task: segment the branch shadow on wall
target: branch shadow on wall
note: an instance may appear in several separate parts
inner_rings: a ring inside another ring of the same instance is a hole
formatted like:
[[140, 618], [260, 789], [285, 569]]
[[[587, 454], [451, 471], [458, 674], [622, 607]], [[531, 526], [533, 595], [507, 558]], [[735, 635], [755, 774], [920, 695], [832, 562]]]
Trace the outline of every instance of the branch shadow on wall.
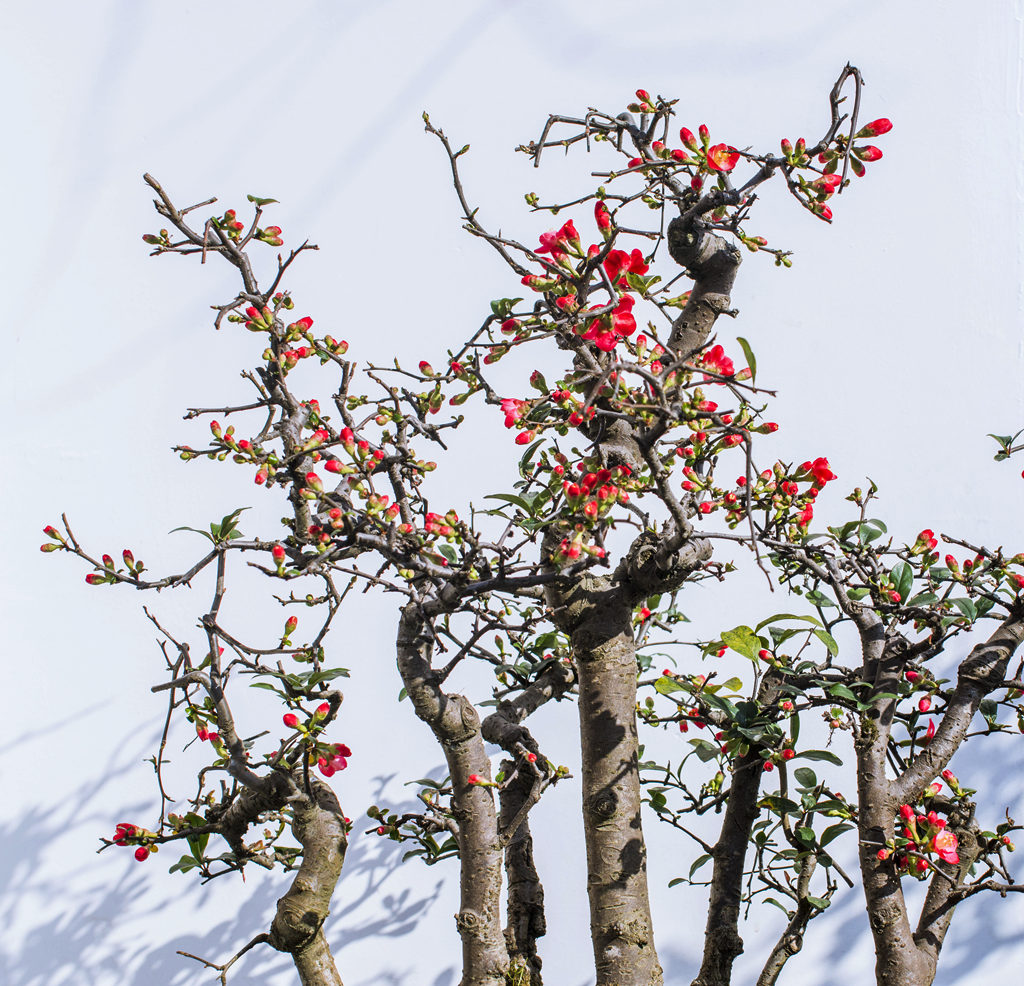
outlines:
[[[171, 846], [141, 865], [125, 850], [111, 849], [96, 857], [81, 850], [111, 827], [112, 787], [122, 788], [138, 767], [139, 755], [125, 755], [122, 749], [115, 762], [99, 765], [95, 777], [57, 799], [44, 786], [39, 800], [17, 818], [0, 822], [0, 921], [7, 930], [0, 940], [0, 962], [6, 986], [195, 986], [216, 982], [216, 972], [176, 953], [181, 949], [213, 962], [223, 962], [270, 924], [277, 900], [289, 883], [284, 873], [248, 873], [245, 885], [234, 875], [202, 888], [180, 874], [153, 873], [178, 858]], [[369, 976], [345, 967], [346, 948], [364, 940], [396, 941], [410, 935], [440, 896], [446, 873], [425, 875], [414, 865], [398, 876], [405, 846], [362, 833], [374, 823], [366, 816], [355, 819], [349, 851], [326, 930], [344, 979], [353, 986], [416, 986], [425, 982], [422, 970], [402, 968], [413, 949], [380, 948], [380, 963]], [[229, 974], [229, 981], [292, 984], [296, 978], [290, 958], [261, 945], [244, 956]], [[145, 817], [154, 807], [148, 791], [132, 804], [116, 803], [117, 817]], [[454, 965], [429, 982], [429, 986], [450, 986], [458, 976]], [[8, 755], [24, 754], [33, 738], [26, 736], [9, 745]], [[375, 777], [378, 799], [393, 777]], [[394, 806], [399, 811], [415, 809], [412, 799]], [[233, 888], [216, 886], [229, 879], [237, 881]], [[173, 929], [190, 926], [202, 929], [184, 933]]]

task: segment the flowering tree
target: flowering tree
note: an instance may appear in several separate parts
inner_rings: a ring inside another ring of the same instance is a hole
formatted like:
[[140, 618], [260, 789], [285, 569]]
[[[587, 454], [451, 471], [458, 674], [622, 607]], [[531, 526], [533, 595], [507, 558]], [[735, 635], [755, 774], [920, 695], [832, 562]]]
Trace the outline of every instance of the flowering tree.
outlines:
[[[291, 954], [303, 984], [341, 983], [323, 927], [353, 829], [336, 796], [352, 751], [340, 739], [342, 696], [326, 640], [357, 586], [395, 595], [397, 664], [405, 705], [431, 730], [446, 760], [447, 777], [420, 782], [420, 811], [370, 806], [371, 836], [395, 840], [428, 865], [452, 858], [460, 873], [463, 986], [540, 984], [545, 897], [533, 854], [530, 809], [569, 773], [542, 750], [525, 722], [550, 701], [578, 714], [591, 929], [598, 986], [662, 983], [649, 904], [643, 805], [696, 846], [685, 880], [709, 889], [704, 954], [693, 984], [722, 986], [742, 949], [740, 910], [755, 899], [781, 907], [788, 921], [778, 940], [764, 944], [759, 986], [773, 983], [843, 884], [855, 884], [834, 856], [836, 840], [853, 831], [881, 985], [928, 986], [957, 904], [983, 891], [1021, 891], [1004, 866], [1015, 824], [953, 774], [950, 762], [967, 736], [1005, 731], [1023, 721], [1021, 676], [1008, 665], [1024, 634], [1024, 559], [944, 535], [968, 557], [941, 556], [932, 530], [901, 544], [874, 515], [874, 486], [850, 493], [851, 517], [818, 527], [814, 500], [835, 475], [824, 455], [796, 464], [764, 459], [773, 432], [751, 345], [714, 340], [745, 249], [788, 268], [791, 257], [749, 230], [759, 186], [777, 180], [814, 219], [831, 221], [829, 201], [883, 155], [869, 140], [890, 130], [888, 119], [859, 124], [860, 74], [848, 65], [833, 87], [821, 139], [782, 140], [780, 154], [736, 149], [702, 127], [675, 131], [674, 103], [638, 90], [626, 113], [550, 117], [539, 140], [520, 148], [539, 165], [546, 148], [584, 146], [605, 161], [600, 184], [563, 203], [525, 197], [533, 211], [581, 210], [531, 247], [487, 230], [468, 201], [459, 172], [460, 151], [423, 115], [447, 154], [467, 231], [492, 246], [528, 297], [501, 297], [464, 343], [414, 369], [350, 362], [347, 342], [317, 331], [286, 289], [290, 268], [310, 244], [295, 247], [262, 278], [256, 251], [284, 245], [281, 227], [263, 224], [269, 200], [250, 196], [251, 219], [207, 201], [183, 209], [148, 175], [165, 228], [144, 237], [156, 253], [222, 258], [238, 272], [239, 293], [217, 307], [216, 326], [235, 323], [259, 341], [251, 402], [188, 411], [213, 418], [206, 448], [178, 447], [181, 459], [229, 461], [289, 508], [284, 528], [248, 536], [241, 509], [208, 526], [203, 555], [186, 571], [156, 578], [126, 549], [120, 561], [87, 551], [68, 525], [46, 528], [44, 551], [67, 551], [91, 565], [87, 583], [159, 589], [210, 579], [197, 637], [160, 627], [168, 723], [154, 761], [160, 790], [152, 822], [118, 822], [103, 847], [128, 847], [140, 862], [173, 845], [182, 852], [170, 869], [209, 879], [252, 866], [281, 867], [291, 879], [272, 924], [226, 961], [199, 958], [226, 982], [233, 963], [258, 944]], [[653, 649], [680, 638], [687, 585], [725, 580], [734, 566], [714, 556], [724, 541], [749, 547], [753, 564], [797, 598], [798, 610], [723, 628], [674, 668], [651, 672]], [[429, 457], [465, 419], [462, 407], [503, 421], [520, 478], [480, 508], [432, 500]], [[241, 563], [262, 572], [283, 612], [279, 639], [255, 640], [220, 614], [226, 587]], [[194, 797], [179, 805], [165, 793], [166, 748], [184, 718], [205, 752]], [[643, 759], [638, 727], [681, 730], [684, 754], [664, 763]], [[278, 702], [274, 723], [246, 721], [238, 693], [263, 688]], [[329, 411], [296, 385], [318, 363], [337, 389]], [[848, 799], [815, 772], [846, 760], [856, 768], [857, 796]], [[940, 655], [981, 624], [992, 627], [945, 678]], [[473, 698], [455, 684], [470, 664], [491, 666], [493, 691]], [[514, 397], [498, 384], [496, 362], [526, 369]], [[902, 892], [906, 881], [927, 882], [925, 905], [913, 916]], [[713, 842], [693, 830], [709, 811], [721, 818]], [[800, 740], [821, 718], [828, 750]], [[844, 86], [853, 86], [853, 111], [843, 113]], [[726, 676], [730, 653], [748, 672]], [[486, 744], [502, 751], [496, 771]]]

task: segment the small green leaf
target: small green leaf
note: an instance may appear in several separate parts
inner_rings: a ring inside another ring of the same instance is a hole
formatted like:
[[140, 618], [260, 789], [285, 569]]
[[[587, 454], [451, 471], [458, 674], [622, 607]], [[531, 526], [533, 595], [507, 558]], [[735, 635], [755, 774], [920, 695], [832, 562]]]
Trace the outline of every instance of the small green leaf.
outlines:
[[733, 677], [722, 683], [720, 687], [726, 690], [733, 691], [740, 691], [743, 686], [743, 681], [737, 677]]
[[826, 761], [838, 765], [842, 765], [842, 760], [837, 756], [829, 751], [819, 750], [808, 750], [797, 753], [797, 757], [815, 761]]
[[822, 834], [820, 840], [820, 845], [825, 846], [841, 834], [846, 831], [853, 829], [853, 825], [844, 822], [840, 822], [825, 829]]
[[853, 702], [858, 702], [857, 697], [849, 687], [841, 683], [837, 683], [828, 689], [828, 694], [837, 698], [844, 699]]
[[781, 613], [770, 617], [760, 622], [754, 630], [758, 632], [770, 623], [780, 622], [786, 620], [798, 620], [808, 622], [819, 627], [823, 624], [815, 616]]
[[278, 200], [271, 198], [258, 197], [248, 193], [247, 197], [248, 201], [261, 207], [268, 204], [278, 203]]
[[830, 905], [831, 901], [827, 899], [811, 896], [805, 898], [808, 903], [820, 910], [826, 910]]
[[749, 366], [751, 373], [751, 383], [754, 383], [756, 379], [757, 364], [755, 356], [749, 342], [743, 337], [737, 337], [737, 341], [742, 349]]
[[708, 854], [702, 854], [692, 864], [689, 871], [689, 877], [691, 880], [697, 870], [710, 860], [712, 857]]
[[805, 788], [814, 788], [817, 784], [817, 778], [815, 773], [811, 768], [801, 767], [794, 770], [794, 776], [798, 784]]
[[765, 904], [766, 903], [773, 905], [782, 911], [788, 918], [792, 918], [794, 912], [789, 910], [777, 900], [770, 897], [762, 898]]
[[527, 513], [532, 515], [531, 504], [522, 497], [512, 494], [501, 493], [499, 494], [486, 495], [483, 499], [493, 499], [502, 501], [513, 504], [521, 508]]

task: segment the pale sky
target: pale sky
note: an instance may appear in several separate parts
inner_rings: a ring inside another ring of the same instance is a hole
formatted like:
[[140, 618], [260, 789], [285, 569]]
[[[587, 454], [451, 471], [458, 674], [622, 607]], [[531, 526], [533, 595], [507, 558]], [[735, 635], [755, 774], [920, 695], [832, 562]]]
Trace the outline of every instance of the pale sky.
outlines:
[[[241, 209], [249, 192], [281, 200], [272, 216], [289, 238], [320, 243], [291, 281], [298, 306], [351, 345], [350, 357], [366, 362], [435, 360], [481, 323], [490, 301], [518, 287], [484, 245], [463, 234], [443, 152], [422, 130], [421, 111], [472, 152], [462, 162], [467, 192], [485, 223], [527, 241], [554, 222], [528, 213], [523, 192], [587, 187], [590, 161], [551, 154], [539, 173], [513, 147], [538, 136], [547, 113], [623, 107], [638, 86], [679, 100], [680, 124], [707, 123], [729, 143], [774, 149], [780, 136], [816, 138], [826, 123], [827, 91], [847, 59], [865, 73], [863, 119], [892, 118], [882, 161], [833, 204], [833, 226], [816, 221], [778, 190], [766, 190], [755, 230], [796, 253], [792, 271], [746, 256], [732, 299], [741, 316], [719, 330], [722, 341], [745, 335], [758, 353], [759, 379], [778, 388], [776, 454], [785, 460], [827, 455], [842, 482], [821, 516], [867, 475], [882, 487], [879, 511], [900, 539], [925, 528], [1024, 551], [1021, 467], [993, 463], [990, 433], [1024, 426], [1021, 337], [1022, 2], [997, 0], [969, 13], [962, 2], [863, 2], [788, 8], [738, 0], [730, 4], [543, 2], [178, 2], [23, 3], [7, 19], [0, 70], [5, 112], [3, 260], [10, 339], [1, 388], [9, 429], [3, 602], [8, 644], [0, 750], [2, 863], [0, 964], [11, 986], [190, 986], [212, 979], [175, 948], [222, 960], [263, 928], [287, 882], [279, 873], [205, 886], [167, 870], [171, 851], [140, 866], [126, 853], [92, 853], [117, 821], [153, 819], [158, 802], [146, 758], [161, 724], [159, 653], [142, 605], [185, 634], [207, 603], [206, 588], [157, 597], [86, 586], [74, 560], [37, 552], [42, 528], [67, 511], [77, 535], [99, 553], [130, 546], [154, 572], [174, 571], [195, 556], [196, 544], [170, 528], [205, 523], [256, 499], [249, 475], [176, 459], [169, 446], [204, 441], [206, 425], [180, 420], [186, 406], [221, 403], [242, 393], [237, 373], [258, 357], [246, 332], [212, 330], [209, 307], [235, 291], [227, 272], [174, 257], [149, 259], [140, 234], [157, 228], [141, 173], [151, 171], [181, 203], [217, 196]], [[401, 866], [393, 844], [355, 836], [327, 930], [347, 986], [454, 986], [458, 979], [456, 867]], [[340, 663], [352, 668], [340, 736], [355, 752], [338, 792], [360, 833], [369, 803], [411, 795], [401, 782], [436, 772], [441, 759], [427, 732], [395, 698], [394, 602], [369, 598], [334, 641]], [[566, 782], [537, 808], [538, 864], [547, 880], [550, 932], [541, 942], [547, 982], [587, 986], [589, 961], [577, 788]], [[1024, 962], [1024, 900], [969, 902], [958, 914], [940, 964], [938, 986], [988, 984]], [[647, 820], [657, 936], [668, 983], [690, 982], [700, 946], [704, 894], [665, 885], [688, 868], [691, 849]], [[784, 976], [814, 985], [864, 981], [871, 967], [861, 896], [850, 890], [817, 922]], [[495, 491], [515, 454], [496, 412], [479, 409], [449, 468], [452, 506]], [[1024, 738], [976, 756], [996, 814], [1005, 803], [1024, 815]], [[697, 626], [757, 620], [785, 600], [725, 588], [693, 599]], [[777, 912], [755, 905], [736, 982], [759, 969]], [[540, 715], [536, 731], [558, 760], [573, 765], [576, 728], [571, 716]], [[273, 986], [295, 980], [287, 959], [254, 951], [237, 976]], [[229, 603], [247, 614], [241, 590]]]

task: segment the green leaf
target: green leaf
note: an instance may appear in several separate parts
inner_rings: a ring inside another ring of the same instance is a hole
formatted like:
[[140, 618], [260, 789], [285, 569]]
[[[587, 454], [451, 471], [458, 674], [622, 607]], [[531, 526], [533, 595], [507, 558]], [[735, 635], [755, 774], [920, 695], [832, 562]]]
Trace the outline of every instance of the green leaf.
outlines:
[[503, 319], [507, 319], [511, 314], [513, 309], [516, 304], [523, 300], [522, 298], [504, 298], [491, 301], [490, 306], [493, 314]]
[[837, 604], [829, 597], [817, 590], [812, 589], [805, 594], [805, 598], [814, 605], [820, 608], [836, 607]]
[[837, 698], [844, 699], [855, 703], [859, 701], [856, 696], [849, 687], [841, 683], [837, 683], [828, 689], [828, 694]]
[[743, 681], [737, 677], [733, 677], [722, 683], [720, 687], [727, 690], [736, 692], [741, 690], [743, 686]]
[[779, 613], [760, 622], [755, 629], [756, 633], [769, 624], [786, 620], [798, 620], [811, 623], [818, 627], [822, 626], [820, 620], [813, 616], [783, 613]]
[[890, 578], [893, 583], [896, 590], [900, 595], [901, 600], [908, 600], [913, 583], [913, 571], [910, 565], [906, 561], [902, 561], [894, 566], [890, 574]]
[[533, 454], [539, 446], [543, 444], [543, 439], [538, 439], [528, 446], [520, 460], [519, 467], [520, 474], [528, 478], [532, 478], [532, 471], [527, 473], [527, 467], [530, 463]]
[[831, 901], [827, 899], [812, 896], [808, 896], [804, 899], [811, 905], [820, 910], [826, 910], [830, 905]]
[[737, 337], [737, 341], [742, 349], [749, 366], [751, 373], [751, 383], [754, 383], [756, 379], [757, 364], [755, 356], [749, 342], [743, 337]]
[[760, 641], [753, 631], [747, 625], [740, 625], [731, 630], [726, 631], [721, 634], [721, 641], [731, 649], [752, 660], [756, 659], [757, 653], [761, 646]]
[[838, 765], [842, 765], [842, 760], [837, 756], [829, 751], [819, 750], [807, 750], [799, 752], [796, 756], [802, 758], [814, 761], [826, 761]]
[[907, 605], [912, 606], [927, 606], [933, 604], [938, 600], [938, 596], [932, 592], [922, 592], [907, 600]]
[[798, 839], [807, 844], [814, 844], [815, 840], [815, 834], [813, 828], [809, 826], [802, 826], [795, 829], [795, 834]]
[[966, 598], [955, 598], [950, 601], [961, 613], [965, 617], [972, 622], [977, 619], [977, 610], [974, 603], [970, 600]]
[[437, 545], [437, 549], [451, 564], [457, 564], [459, 559], [452, 545], [445, 543]]
[[193, 855], [196, 860], [201, 860], [203, 851], [209, 840], [209, 833], [204, 833], [200, 835], [187, 837], [187, 841]]
[[271, 198], [258, 197], [248, 193], [247, 197], [248, 201], [261, 207], [268, 204], [278, 203], [278, 200]]
[[698, 757], [703, 764], [715, 758], [720, 754], [720, 748], [714, 744], [702, 739], [694, 738], [689, 741]]
[[665, 676], [660, 676], [654, 684], [655, 689], [659, 694], [668, 695], [678, 691], [690, 691], [674, 678]]
[[174, 533], [180, 531], [188, 531], [199, 534], [208, 539], [212, 543], [216, 543], [213, 537], [208, 532], [187, 526], [181, 526], [171, 530], [169, 533]]
[[800, 786], [806, 788], [813, 788], [817, 786], [817, 778], [815, 773], [811, 768], [801, 767], [794, 770], [794, 775], [795, 779]]
[[486, 495], [483, 499], [493, 499], [502, 501], [513, 504], [521, 508], [528, 514], [532, 515], [531, 504], [522, 497], [512, 494], [501, 493], [501, 494]]
[[712, 858], [710, 854], [702, 854], [692, 864], [689, 871], [689, 877], [691, 880], [697, 870]]
[[824, 643], [828, 651], [833, 657], [838, 655], [839, 649], [838, 645], [833, 636], [823, 629], [816, 628], [812, 631], [816, 637]]
[[853, 829], [853, 825], [844, 822], [840, 822], [825, 829], [822, 834], [820, 840], [820, 845], [825, 846], [841, 834], [846, 831]]
[[771, 904], [780, 909], [788, 918], [792, 918], [794, 912], [789, 910], [775, 898], [767, 897], [762, 899], [764, 903]]
[[187, 855], [182, 855], [178, 861], [170, 867], [168, 873], [179, 872], [185, 873], [201, 864], [194, 857]]

